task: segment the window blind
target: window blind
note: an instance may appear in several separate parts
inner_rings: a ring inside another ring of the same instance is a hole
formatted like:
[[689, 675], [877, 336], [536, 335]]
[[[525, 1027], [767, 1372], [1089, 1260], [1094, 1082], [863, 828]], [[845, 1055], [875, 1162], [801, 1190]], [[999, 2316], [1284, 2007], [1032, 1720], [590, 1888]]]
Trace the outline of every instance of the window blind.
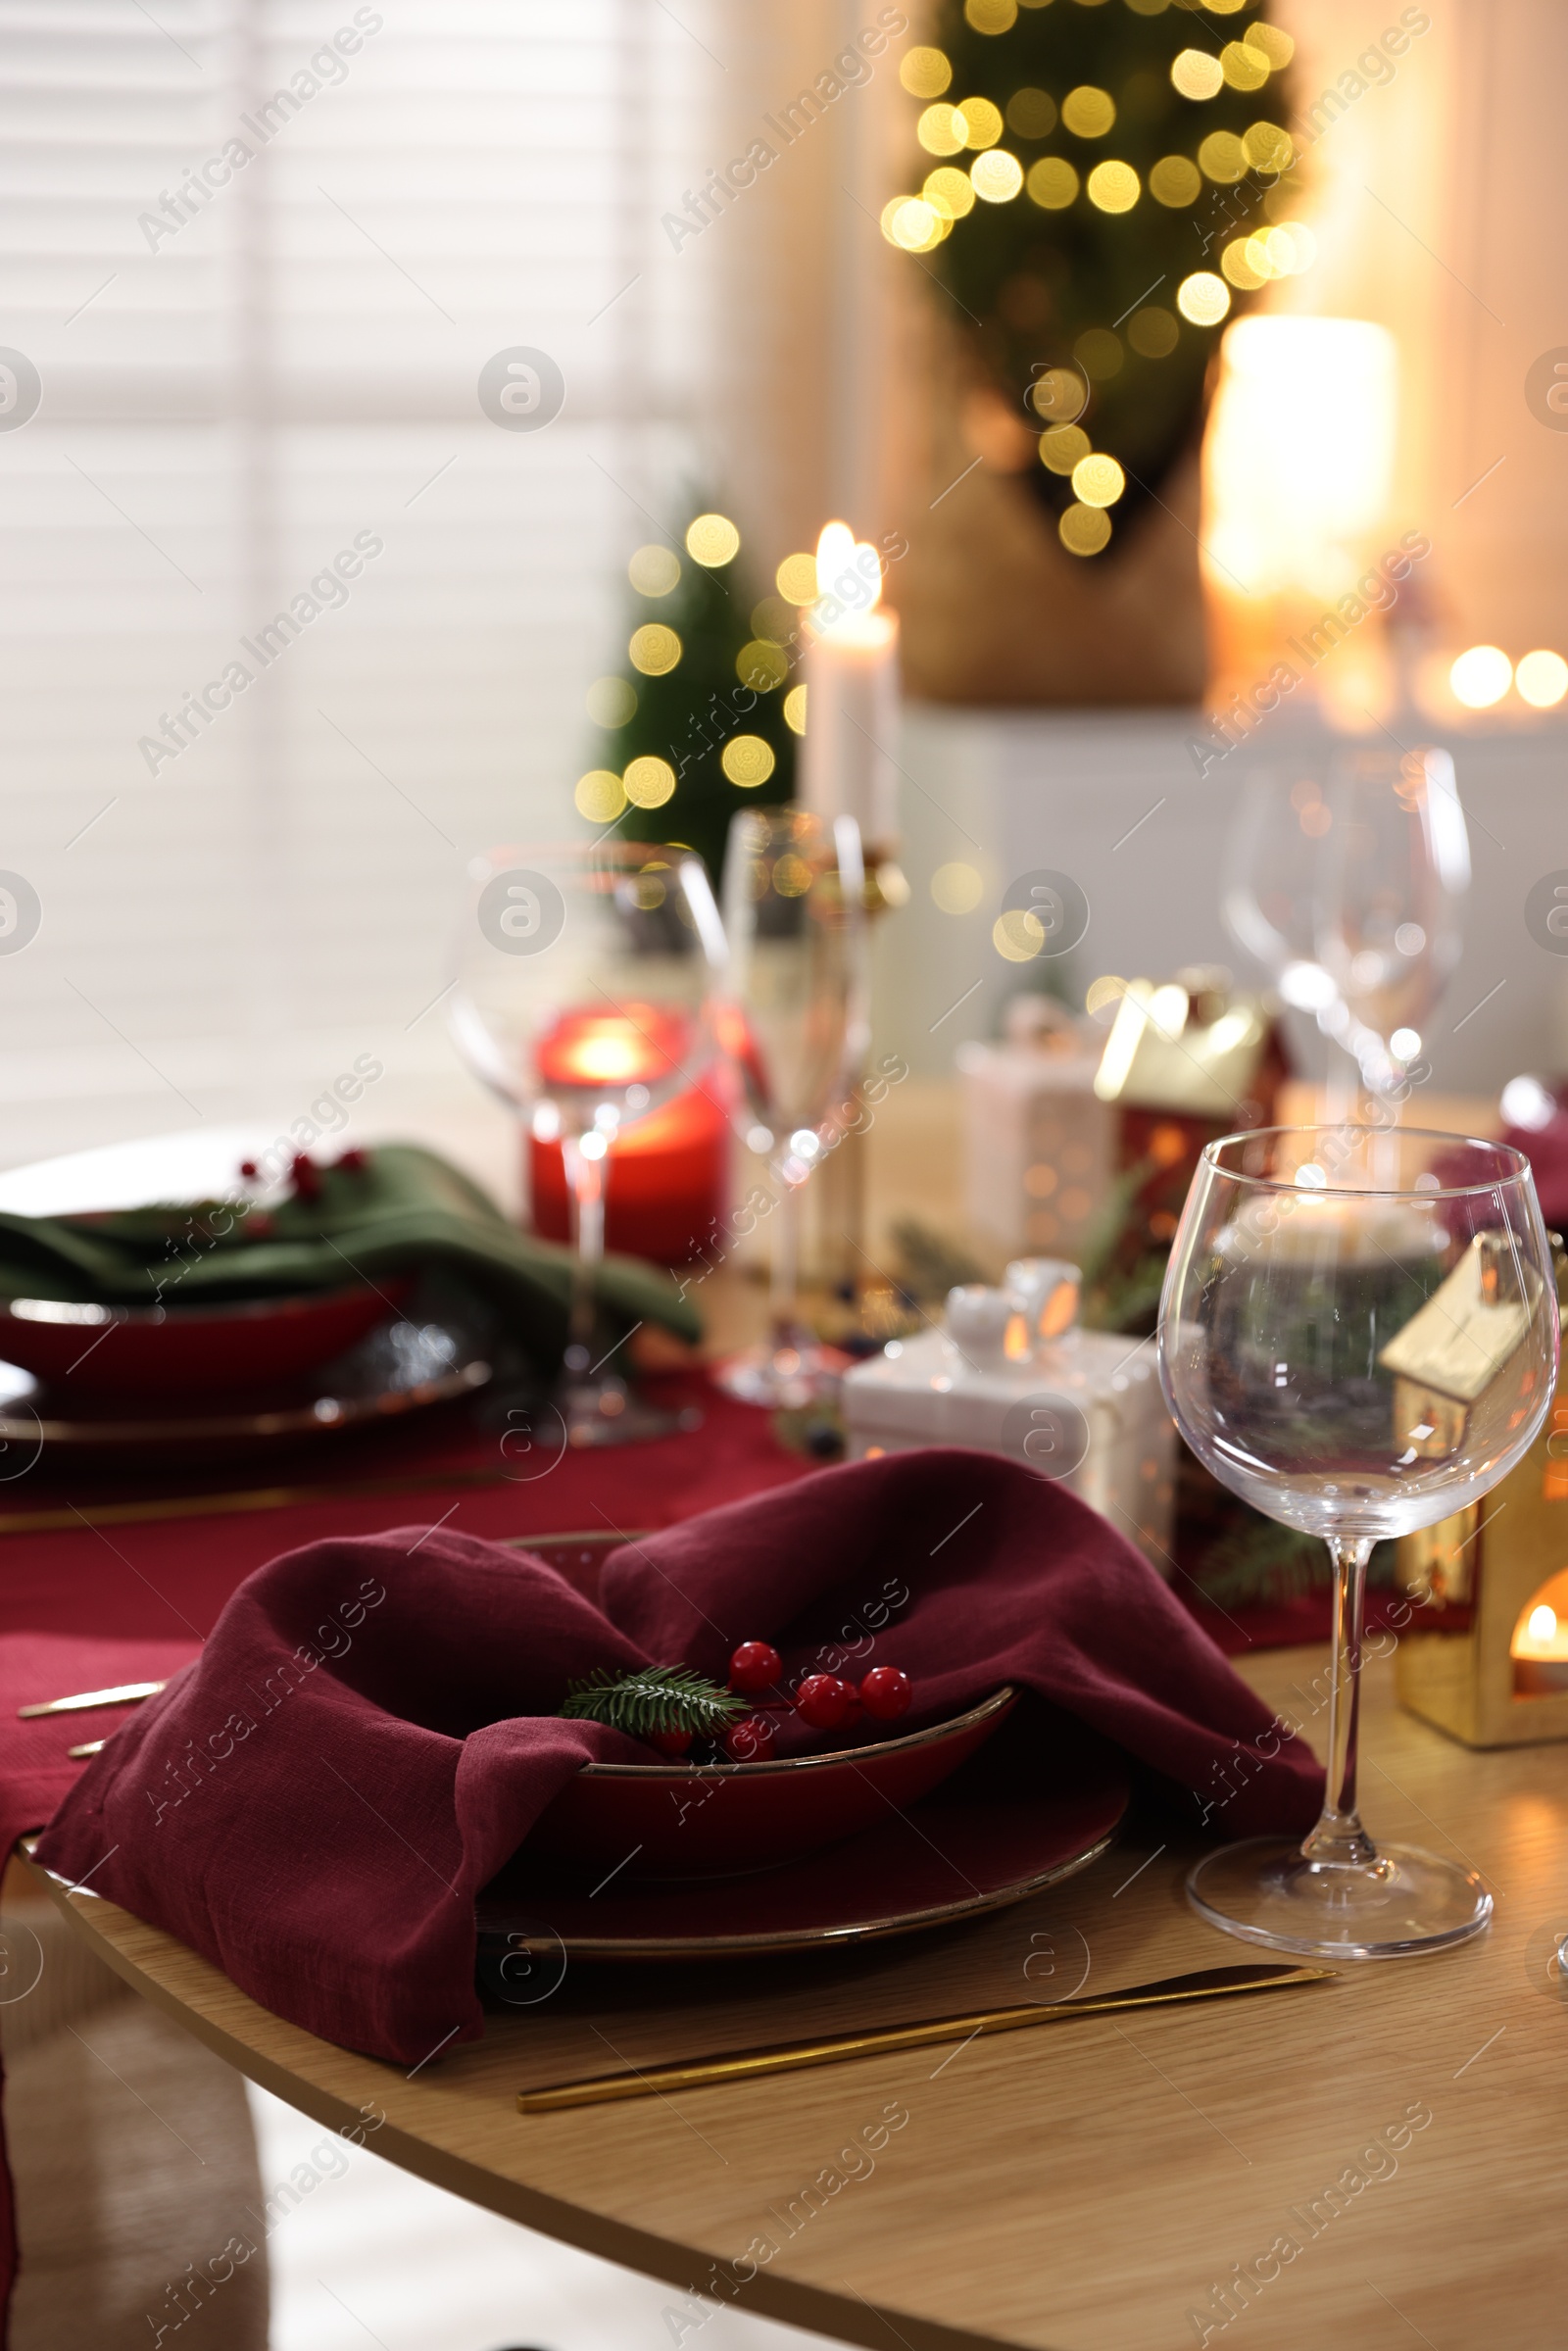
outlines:
[[[696, 473], [692, 392], [703, 364], [709, 301], [702, 262], [669, 254], [659, 215], [693, 174], [716, 69], [699, 37], [701, 8], [620, 0], [0, 0], [0, 503], [5, 758], [0, 772], [0, 868], [26, 886], [0, 899], [0, 1153], [11, 1162], [65, 1133], [45, 1105], [122, 1099], [92, 1130], [174, 1123], [356, 1045], [446, 1060], [436, 997], [469, 853], [564, 824], [586, 745], [585, 687], [616, 659], [626, 555], [678, 520], [679, 485]], [[481, 371], [517, 350], [546, 354], [540, 422], [515, 427], [480, 406]]]

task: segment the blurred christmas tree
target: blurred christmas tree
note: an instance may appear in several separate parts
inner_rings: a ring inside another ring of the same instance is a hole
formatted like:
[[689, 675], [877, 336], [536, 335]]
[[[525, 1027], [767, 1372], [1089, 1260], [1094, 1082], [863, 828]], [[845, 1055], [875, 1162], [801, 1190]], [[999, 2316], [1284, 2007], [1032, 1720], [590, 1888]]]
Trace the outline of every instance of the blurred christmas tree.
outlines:
[[741, 535], [727, 516], [709, 511], [696, 514], [684, 535], [684, 555], [658, 543], [639, 548], [627, 566], [634, 597], [624, 670], [597, 680], [588, 695], [589, 715], [601, 726], [600, 764], [581, 778], [574, 793], [578, 812], [599, 826], [617, 822], [625, 838], [658, 842], [676, 841], [700, 852], [716, 884], [731, 817], [744, 805], [786, 803], [794, 796], [796, 745], [806, 723], [798, 608], [815, 596], [814, 564], [806, 580], [798, 557], [780, 566], [783, 587], [801, 592], [753, 600], [754, 589], [740, 562]]
[[1124, 519], [1190, 446], [1200, 419], [1215, 333], [1238, 298], [1310, 265], [1311, 234], [1288, 218], [1299, 194], [1280, 77], [1295, 44], [1241, 0], [937, 0], [933, 46], [908, 50], [900, 69], [905, 87], [924, 104], [915, 126], [926, 170], [918, 195], [894, 197], [881, 217], [888, 241], [921, 257], [970, 318], [975, 357], [1008, 417], [1040, 435], [1038, 464], [1018, 428], [1019, 459], [1072, 554], [1093, 557], [1113, 541], [1112, 509]]

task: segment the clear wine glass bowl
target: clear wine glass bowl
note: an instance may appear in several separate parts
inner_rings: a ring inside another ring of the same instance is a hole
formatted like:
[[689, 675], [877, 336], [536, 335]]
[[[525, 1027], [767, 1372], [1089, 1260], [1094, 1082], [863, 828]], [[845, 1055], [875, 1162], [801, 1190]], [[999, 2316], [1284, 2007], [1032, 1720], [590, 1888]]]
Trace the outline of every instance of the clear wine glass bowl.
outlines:
[[594, 1361], [595, 1283], [603, 1254], [605, 1192], [614, 1139], [693, 1085], [717, 1083], [719, 1053], [714, 987], [727, 957], [722, 923], [701, 860], [689, 850], [606, 838], [594, 842], [523, 844], [489, 850], [474, 860], [455, 954], [447, 1015], [460, 1051], [480, 1078], [528, 1122], [537, 1141], [561, 1143], [571, 1211], [574, 1278], [560, 1410], [572, 1445], [617, 1444], [664, 1434], [672, 1420], [631, 1399], [620, 1367]]
[[1302, 1847], [1259, 1839], [1210, 1855], [1191, 1875], [1188, 1891], [1200, 1911], [1235, 1935], [1281, 1948], [1340, 1956], [1389, 1956], [1461, 1939], [1487, 1924], [1493, 1902], [1475, 1873], [1412, 1848], [1375, 1848], [1355, 1813], [1355, 1765], [1364, 1578], [1372, 1543], [1428, 1527], [1488, 1493], [1517, 1463], [1540, 1430], [1555, 1390], [1560, 1337], [1555, 1269], [1527, 1160], [1508, 1146], [1440, 1134], [1348, 1125], [1264, 1131], [1209, 1145], [1193, 1182], [1172, 1251], [1161, 1309], [1159, 1358], [1166, 1398], [1184, 1439], [1216, 1479], [1268, 1517], [1328, 1542], [1334, 1566], [1335, 1642], [1326, 1811]]

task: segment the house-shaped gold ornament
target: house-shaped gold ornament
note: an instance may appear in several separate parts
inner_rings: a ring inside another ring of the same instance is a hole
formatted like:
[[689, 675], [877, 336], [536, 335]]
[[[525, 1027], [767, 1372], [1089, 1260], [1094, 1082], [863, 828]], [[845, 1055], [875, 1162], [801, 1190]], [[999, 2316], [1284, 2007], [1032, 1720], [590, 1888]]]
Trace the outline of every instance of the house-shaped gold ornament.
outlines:
[[[1494, 1490], [1445, 1520], [1398, 1541], [1397, 1577], [1418, 1614], [1399, 1637], [1396, 1659], [1396, 1693], [1403, 1707], [1471, 1746], [1490, 1747], [1568, 1739], [1568, 1379], [1561, 1378], [1545, 1423], [1525, 1456]], [[1461, 1443], [1467, 1412], [1524, 1336], [1528, 1315], [1518, 1260], [1501, 1236], [1480, 1235], [1448, 1279], [1383, 1352], [1382, 1361], [1396, 1376], [1396, 1424], [1417, 1447], [1439, 1458]], [[1562, 1244], [1552, 1237], [1560, 1298], [1563, 1287]]]

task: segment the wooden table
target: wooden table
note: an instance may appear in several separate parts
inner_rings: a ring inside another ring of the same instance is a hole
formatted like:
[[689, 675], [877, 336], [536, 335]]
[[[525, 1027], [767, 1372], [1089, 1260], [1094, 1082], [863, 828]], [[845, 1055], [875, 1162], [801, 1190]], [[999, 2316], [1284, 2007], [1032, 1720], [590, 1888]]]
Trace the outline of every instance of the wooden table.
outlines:
[[[1429, 1960], [1353, 1968], [1329, 1984], [1194, 2010], [1140, 2013], [626, 2104], [525, 2117], [514, 2105], [529, 2016], [494, 2017], [486, 2039], [405, 2074], [324, 2043], [261, 2010], [205, 1961], [90, 1893], [55, 1897], [113, 1969], [255, 2081], [333, 2129], [385, 2112], [369, 2144], [415, 2173], [513, 2219], [670, 2282], [668, 2337], [675, 2350], [699, 2340], [705, 2308], [688, 2297], [729, 2278], [725, 2300], [882, 2351], [1006, 2342], [1069, 2351], [1148, 2351], [1241, 2338], [1251, 2351], [1474, 2351], [1479, 2344], [1539, 2351], [1563, 2343], [1568, 2290], [1568, 2000], [1547, 1974], [1547, 1951], [1568, 1928], [1568, 1747], [1473, 1755], [1395, 1710], [1389, 1661], [1366, 1668], [1363, 1788], [1373, 1830], [1470, 1858], [1496, 1892], [1496, 1921], [1480, 1941]], [[1148, 1837], [1122, 1844], [1081, 1877], [992, 1923], [1014, 1939], [1020, 1997], [1071, 1992], [1086, 1959], [1096, 1989], [1247, 1956], [1185, 1908], [1177, 1841], [1147, 1862]], [[1327, 1711], [1311, 1712], [1319, 1652], [1268, 1652], [1243, 1671], [1320, 1745]], [[1241, 2263], [1254, 2275], [1229, 2323], [1215, 2294]], [[759, 2238], [777, 2248], [752, 2278]]]

